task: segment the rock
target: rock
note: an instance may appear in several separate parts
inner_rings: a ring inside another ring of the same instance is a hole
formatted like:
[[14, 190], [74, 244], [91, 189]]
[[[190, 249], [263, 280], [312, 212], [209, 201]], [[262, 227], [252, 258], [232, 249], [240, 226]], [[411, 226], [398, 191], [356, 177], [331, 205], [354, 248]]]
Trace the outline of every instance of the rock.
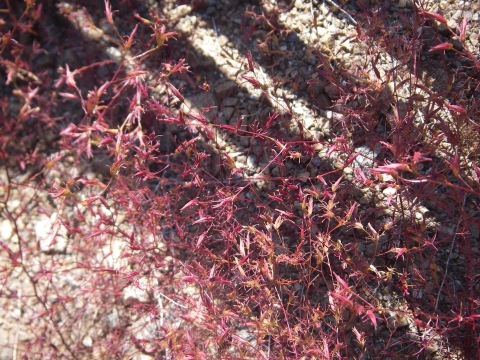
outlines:
[[123, 290], [123, 299], [126, 305], [129, 306], [133, 306], [140, 303], [147, 303], [149, 300], [148, 292], [137, 287], [138, 286], [131, 285], [126, 287]]
[[378, 247], [376, 243], [374, 242], [370, 242], [366, 245], [365, 250], [365, 252], [364, 253], [367, 258], [371, 258], [376, 255], [376, 251], [378, 251], [377, 247]]
[[376, 144], [374, 150], [370, 149], [367, 145], [363, 145], [355, 148], [355, 152], [359, 153], [352, 164], [356, 166], [360, 166], [363, 170], [374, 167], [375, 163], [375, 158], [380, 154], [381, 148], [380, 144]]
[[302, 203], [300, 201], [296, 200], [295, 199], [293, 206], [294, 204], [294, 208], [299, 211], [303, 210], [302, 209]]
[[222, 3], [227, 6], [233, 7], [238, 5], [239, 0], [221, 0]]
[[246, 163], [247, 167], [251, 169], [254, 169], [256, 166], [256, 160], [254, 155], [249, 155], [247, 158]]
[[297, 33], [296, 35], [295, 31], [292, 31], [287, 37], [287, 42], [290, 43], [294, 43], [298, 42], [299, 39], [298, 38]]
[[215, 6], [209, 6], [208, 8], [207, 6], [206, 13], [207, 15], [212, 16], [216, 11], [216, 10]]
[[227, 45], [228, 41], [229, 41], [228, 37], [224, 35], [220, 35], [218, 38], [218, 42], [220, 46], [224, 46]]
[[179, 18], [177, 24], [175, 28], [176, 31], [182, 33], [183, 36], [190, 36], [194, 32], [198, 25], [197, 26], [197, 21], [198, 21], [197, 17], [193, 15], [187, 15], [187, 16]]
[[[191, 49], [191, 50], [187, 51], [185, 59], [186, 59], [188, 66], [189, 64], [192, 68], [193, 69], [207, 69], [215, 65], [216, 67], [214, 58], [206, 54], [202, 54], [201, 52]], [[197, 39], [194, 39], [194, 41], [198, 41], [198, 37]]]
[[223, 100], [230, 96], [234, 95], [236, 93], [237, 89], [237, 85], [236, 83], [232, 81], [228, 81], [216, 87], [214, 90], [219, 100]]
[[181, 105], [181, 110], [187, 113], [191, 112], [198, 113], [203, 113], [202, 115], [209, 120], [212, 121], [214, 117], [218, 114], [218, 103], [216, 97], [213, 93], [202, 93], [197, 95], [185, 98], [185, 102]]
[[93, 346], [93, 339], [88, 335], [83, 338], [82, 343], [85, 347], [90, 348]]
[[461, 23], [464, 17], [468, 20], [467, 21], [469, 20], [473, 17], [473, 13], [470, 11], [465, 11], [461, 9], [459, 9], [453, 14], [452, 19], [457, 23]]
[[189, 66], [195, 69], [200, 67], [200, 63], [194, 51], [188, 50], [190, 51], [187, 51], [185, 59]]
[[[69, 65], [69, 66], [72, 71], [75, 69], [80, 67], [82, 62], [82, 56], [79, 52], [75, 52], [75, 51], [69, 48], [65, 50], [62, 52], [61, 57], [65, 63]], [[108, 51], [108, 47], [107, 50], [107, 55], [109, 55]], [[117, 52], [120, 53], [120, 51]], [[120, 58], [121, 60], [121, 55]], [[112, 59], [115, 60], [117, 59]]]
[[108, 156], [100, 154], [95, 154], [91, 160], [90, 164], [92, 172], [93, 172], [95, 177], [99, 176], [104, 177], [108, 176], [110, 173], [110, 167], [113, 163], [112, 159]]
[[222, 105], [225, 107], [232, 107], [236, 106], [238, 99], [230, 97], [228, 98], [227, 98], [222, 101]]
[[353, 173], [353, 168], [349, 167], [345, 167], [343, 170], [343, 173], [346, 175], [352, 175]]
[[452, 35], [452, 34], [451, 30], [455, 30], [456, 29], [456, 25], [455, 21], [451, 20], [452, 19], [447, 19], [447, 24], [437, 22], [437, 29], [440, 35], [448, 36]]
[[324, 94], [327, 83], [322, 81], [319, 81], [312, 84], [308, 87], [308, 91], [310, 95], [314, 98], [318, 97], [320, 94]]
[[297, 177], [298, 180], [304, 184], [308, 182], [310, 178], [310, 172], [306, 171], [308, 172], [303, 172], [298, 174]]
[[295, 0], [294, 6], [298, 9], [303, 9], [305, 5], [304, 5], [302, 0]]
[[225, 113], [220, 113], [217, 119], [217, 124], [221, 124], [223, 125], [227, 124], [227, 120], [224, 114]]
[[230, 120], [235, 111], [236, 110], [232, 107], [224, 107], [223, 110], [223, 114], [226, 120], [226, 121]]
[[353, 51], [353, 44], [348, 40], [347, 40], [342, 43], [341, 48], [349, 53], [352, 53]]
[[192, 7], [189, 5], [180, 5], [178, 6], [177, 6], [173, 9], [169, 11], [169, 19], [172, 21], [177, 21], [189, 14], [192, 10]]
[[246, 130], [246, 121], [240, 117], [237, 111], [230, 119], [229, 124], [235, 127], [237, 127], [239, 121], [241, 120], [242, 121], [240, 126], [239, 127], [240, 129], [245, 130]]
[[104, 35], [104, 32], [99, 28], [91, 26], [92, 27], [88, 27], [82, 28], [81, 32], [87, 39], [97, 41], [101, 39]]
[[470, 231], [471, 235], [474, 239], [478, 239], [480, 237], [479, 226], [478, 224], [474, 224], [470, 227]]
[[306, 129], [310, 129], [311, 128], [315, 125], [315, 121], [313, 117], [307, 116], [303, 118], [303, 124]]
[[37, 68], [42, 69], [48, 67], [53, 67], [55, 64], [54, 57], [49, 54], [41, 53], [34, 57], [34, 66]]
[[386, 196], [392, 196], [396, 194], [397, 190], [393, 187], [387, 187], [387, 188], [383, 190], [383, 194]]
[[302, 66], [298, 68], [298, 72], [302, 78], [303, 76], [304, 80], [306, 78], [310, 78], [311, 76], [312, 71], [312, 67], [310, 66]]
[[424, 219], [424, 217], [422, 213], [420, 212], [415, 212], [414, 217], [415, 215], [415, 219], [419, 221], [423, 221]]
[[311, 54], [307, 54], [303, 59], [304, 62], [310, 65], [315, 65], [317, 61], [316, 56], [314, 54], [310, 53]]
[[14, 236], [14, 230], [9, 220], [8, 220], [5, 219], [0, 222], [0, 239], [3, 241], [12, 241], [12, 237]]
[[396, 329], [408, 326], [411, 321], [406, 314], [400, 313], [401, 312], [397, 313], [390, 312], [390, 316], [387, 320], [388, 327], [391, 329]]
[[244, 136], [240, 138], [240, 142], [243, 147], [248, 148], [250, 145], [250, 138], [249, 138], [245, 136]]
[[463, 45], [461, 41], [458, 38], [454, 37], [453, 37], [451, 41], [452, 44], [454, 49], [458, 51], [462, 51], [463, 49]]
[[325, 110], [326, 110], [332, 106], [332, 103], [329, 97], [325, 94], [320, 94], [319, 96], [315, 98], [315, 103], [320, 109]]
[[477, 34], [470, 34], [469, 36], [469, 40], [471, 44], [471, 45], [475, 47], [478, 46], [479, 42], [479, 35]]
[[297, 91], [304, 92], [307, 90], [308, 85], [305, 81], [304, 82], [302, 78], [300, 78], [299, 81], [297, 89]]
[[36, 236], [36, 238], [40, 246], [40, 251], [47, 253], [64, 253], [67, 247], [67, 233], [65, 227], [62, 226], [59, 221], [56, 221], [57, 214], [55, 212], [50, 218], [44, 214], [40, 214], [37, 220], [34, 225], [34, 229]]
[[331, 83], [328, 83], [325, 88], [325, 92], [328, 96], [330, 99], [335, 100], [339, 98], [340, 96], [340, 92], [339, 88], [335, 85]]
[[366, 245], [363, 243], [357, 243], [356, 245], [356, 249], [360, 254], [364, 255], [364, 253], [366, 250]]

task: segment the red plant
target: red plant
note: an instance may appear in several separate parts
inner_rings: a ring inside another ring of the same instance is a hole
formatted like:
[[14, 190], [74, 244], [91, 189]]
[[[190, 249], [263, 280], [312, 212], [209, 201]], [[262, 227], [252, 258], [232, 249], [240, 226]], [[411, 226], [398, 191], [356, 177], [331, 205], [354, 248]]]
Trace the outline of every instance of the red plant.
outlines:
[[[225, 99], [210, 98], [210, 85], [183, 58], [175, 59], [174, 39], [184, 39], [158, 9], [142, 16], [115, 9], [105, 0], [103, 10], [89, 16], [90, 7], [61, 3], [61, 12], [75, 24], [60, 40], [52, 36], [47, 2], [27, 1], [23, 10], [6, 1], [2, 6], [0, 58], [4, 82], [0, 134], [0, 318], [16, 336], [8, 343], [2, 343], [11, 358], [189, 358], [295, 358], [343, 359], [378, 358], [476, 358], [480, 344], [478, 226], [480, 186], [477, 85], [480, 69], [477, 52], [467, 46], [468, 19], [450, 31], [462, 45], [439, 37], [433, 21], [449, 26], [444, 16], [430, 11], [419, 1], [412, 2], [411, 17], [400, 13], [402, 36], [383, 16], [382, 8], [367, 9], [356, 17], [354, 41], [365, 48], [366, 60], [357, 66], [345, 64], [326, 48], [304, 49], [302, 55], [315, 65], [311, 79], [293, 73], [288, 80], [275, 76], [281, 62], [300, 52], [280, 45], [293, 32], [282, 25], [282, 4], [247, 10], [240, 24], [244, 69], [235, 73], [242, 91], [257, 91], [263, 106], [254, 114], [241, 113], [230, 95]], [[313, 132], [294, 110], [303, 100], [330, 121], [328, 130]], [[444, 85], [426, 84], [424, 59], [435, 59], [445, 71]], [[73, 43], [79, 56], [64, 56], [56, 67], [32, 59], [49, 53], [52, 43], [56, 53], [67, 53]], [[197, 112], [188, 87], [210, 100]], [[387, 53], [397, 64], [389, 69], [380, 60]], [[97, 40], [88, 43], [81, 35], [90, 30]], [[225, 107], [234, 112], [230, 119], [222, 118]], [[300, 101], [286, 90], [306, 96]], [[318, 15], [315, 10], [311, 19], [316, 28]]]

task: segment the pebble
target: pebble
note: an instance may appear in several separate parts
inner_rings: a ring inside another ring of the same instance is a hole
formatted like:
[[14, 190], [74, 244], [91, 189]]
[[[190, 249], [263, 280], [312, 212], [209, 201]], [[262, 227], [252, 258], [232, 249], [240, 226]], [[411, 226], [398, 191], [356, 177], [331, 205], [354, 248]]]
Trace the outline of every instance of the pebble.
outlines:
[[225, 99], [222, 102], [223, 106], [228, 107], [234, 107], [237, 103], [237, 98], [230, 97]]
[[86, 336], [82, 339], [82, 345], [83, 345], [88, 348], [91, 348], [93, 345], [93, 339], [88, 335]]
[[117, 49], [119, 48], [113, 47], [109, 47], [105, 50], [108, 57], [113, 60], [119, 62], [122, 60], [122, 54], [120, 50]]
[[475, 239], [479, 239], [480, 235], [479, 226], [478, 224], [473, 224], [470, 228], [470, 232], [472, 237]]
[[171, 20], [176, 21], [177, 21], [189, 14], [192, 10], [192, 7], [188, 5], [181, 5], [177, 6], [173, 9], [169, 11], [169, 16]]
[[230, 120], [235, 111], [236, 110], [232, 107], [224, 107], [223, 110], [223, 114], [225, 118], [227, 121]]
[[303, 210], [302, 209], [302, 203], [300, 201], [296, 200], [294, 202], [294, 208], [299, 211]]
[[335, 100], [339, 98], [340, 96], [340, 92], [339, 88], [335, 85], [331, 83], [330, 83], [325, 86], [325, 92], [328, 96], [330, 99]]
[[37, 219], [34, 225], [34, 229], [36, 236], [36, 238], [40, 246], [40, 251], [47, 253], [53, 252], [56, 253], [61, 253], [65, 251], [67, 246], [67, 235], [65, 227], [61, 226], [56, 220], [57, 213], [54, 213], [49, 217], [43, 214], [38, 215]]
[[299, 181], [300, 181], [305, 184], [306, 183], [309, 181], [310, 176], [310, 172], [302, 172], [297, 175]]
[[224, 83], [215, 87], [214, 91], [217, 96], [221, 101], [229, 96], [235, 95], [237, 89], [237, 85], [234, 81], [228, 81]]
[[315, 65], [317, 61], [317, 59], [315, 55], [311, 54], [307, 54], [302, 60], [306, 63], [310, 65]]
[[458, 51], [462, 51], [463, 49], [463, 45], [461, 41], [458, 38], [454, 37], [451, 41], [452, 44], [454, 49]]
[[247, 157], [245, 155], [231, 156], [234, 154], [232, 153], [230, 155], [232, 158], [236, 158], [238, 163], [242, 164], [242, 168], [244, 166], [247, 161]]
[[398, 190], [393, 187], [386, 187], [388, 188], [384, 189], [382, 193], [386, 196], [392, 196], [396, 194], [397, 191]]
[[420, 212], [415, 212], [415, 216], [416, 220], [421, 221], [425, 218], [424, 217], [422, 213]]
[[305, 6], [303, 2], [303, 0], [295, 0], [295, 1], [294, 5], [297, 9], [302, 10]]
[[353, 52], [353, 44], [348, 40], [347, 40], [343, 42], [341, 46], [343, 50], [344, 50], [350, 53]]
[[14, 231], [10, 221], [8, 220], [2, 220], [0, 223], [0, 239], [2, 239], [4, 241], [10, 241], [12, 240]]
[[320, 94], [319, 96], [315, 98], [315, 103], [320, 109], [325, 110], [329, 109], [332, 105], [332, 103], [329, 97], [325, 94]]
[[375, 163], [374, 160], [380, 153], [381, 147], [378, 143], [372, 151], [367, 145], [363, 145], [359, 147], [355, 148], [355, 152], [361, 153], [355, 158], [355, 159], [353, 163], [354, 164], [363, 168], [369, 168], [373, 167]]
[[214, 6], [209, 6], [208, 8], [207, 6], [206, 13], [209, 16], [213, 16], [211, 15], [215, 14], [216, 10], [216, 7]]
[[451, 16], [451, 20], [452, 19], [457, 22], [461, 21], [463, 17], [464, 13], [461, 9], [459, 9]]
[[254, 155], [249, 155], [246, 160], [246, 164], [248, 168], [254, 169], [256, 166], [256, 159]]
[[220, 46], [224, 46], [227, 45], [229, 40], [227, 36], [223, 35], [220, 35], [218, 38], [218, 42]]
[[305, 116], [307, 117], [303, 118], [303, 123], [305, 128], [308, 129], [312, 128], [315, 124], [315, 119], [309, 116]]
[[350, 167], [346, 167], [343, 169], [343, 173], [346, 175], [352, 175], [353, 173], [353, 169]]

